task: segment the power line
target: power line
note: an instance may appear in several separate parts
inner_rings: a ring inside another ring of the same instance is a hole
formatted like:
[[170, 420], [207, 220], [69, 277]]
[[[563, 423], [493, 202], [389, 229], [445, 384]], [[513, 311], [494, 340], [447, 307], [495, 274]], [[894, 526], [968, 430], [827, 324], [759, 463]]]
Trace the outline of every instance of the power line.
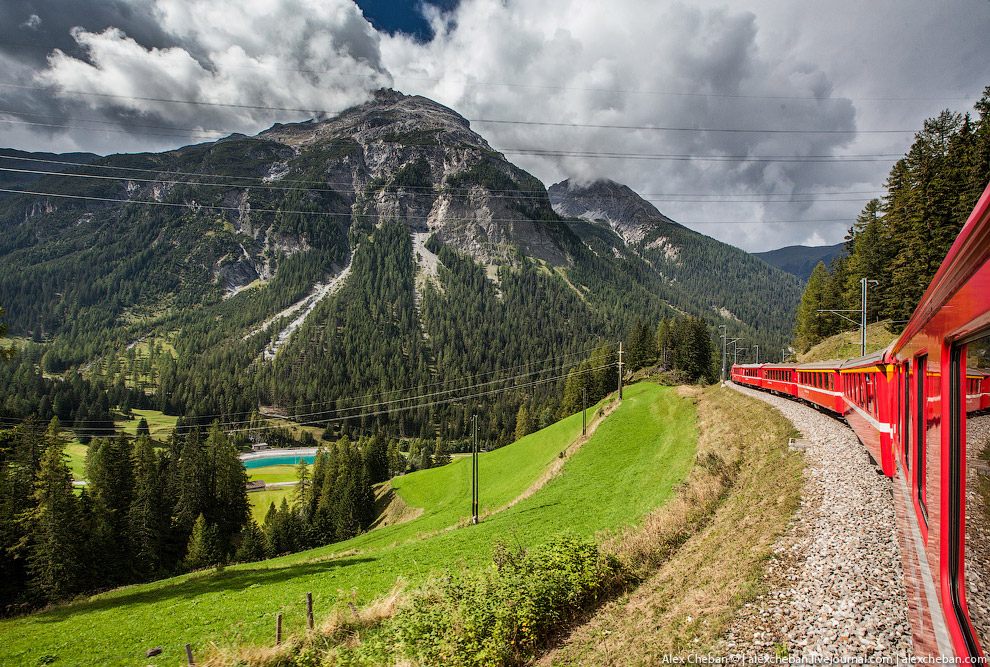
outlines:
[[[198, 181], [187, 181], [164, 178], [143, 178], [128, 176], [110, 176], [100, 175], [0, 167], [0, 172], [6, 172], [41, 175], [45, 176], [148, 183], [164, 183], [190, 186], [232, 188], [243, 188], [247, 190], [256, 190], [290, 192], [338, 193], [338, 190], [327, 188], [295, 187], [272, 185], [239, 185]], [[797, 198], [787, 195], [776, 195], [787, 199], [736, 199], [731, 196], [718, 196], [718, 200], [681, 198], [649, 199], [646, 201], [684, 203], [787, 203], [816, 202], [841, 202], [862, 201], [862, 197], [850, 199], [840, 199], [819, 197], [809, 198]], [[533, 194], [518, 189], [514, 195], [495, 195], [496, 199], [544, 201], [548, 198], [545, 194]], [[469, 196], [472, 192], [463, 188], [453, 188], [449, 189], [445, 187], [441, 193], [457, 196]], [[414, 190], [440, 194], [436, 188], [424, 186], [402, 186], [403, 190]], [[81, 168], [92, 166], [76, 164]], [[353, 184], [342, 184], [351, 187]]]
[[[868, 134], [914, 134], [917, 130], [896, 130], [888, 129], [866, 130], [804, 129], [758, 128], [711, 128], [647, 125], [633, 125], [574, 123], [501, 119], [468, 119], [471, 123], [505, 124], [527, 126], [543, 126], [600, 129], [643, 130], [652, 131], [730, 133], [808, 134], [841, 134], [845, 135]], [[215, 102], [209, 101], [137, 96], [61, 89], [57, 93], [63, 94], [89, 96], [105, 98], [213, 107], [314, 114], [327, 116], [339, 113], [331, 110]], [[8, 83], [0, 83], [0, 87], [49, 91], [50, 87]]]
[[[238, 207], [193, 203], [162, 202], [150, 200], [138, 200], [38, 192], [34, 191], [0, 188], [0, 192], [43, 197], [49, 197], [130, 204], [184, 208], [196, 211], [200, 209], [215, 210], [240, 211]], [[707, 224], [790, 224], [851, 223], [847, 217], [839, 219], [767, 220], [694, 221], [678, 223], [684, 225]], [[273, 209], [259, 209], [251, 208], [250, 213], [283, 213], [350, 218], [353, 213], [336, 213], [332, 212]], [[569, 224], [568, 220], [534, 220], [530, 218], [491, 218], [490, 222], [514, 222], [538, 224]], [[401, 218], [407, 220], [431, 220], [431, 216], [416, 216], [406, 215]], [[365, 215], [365, 217], [378, 220], [397, 219], [397, 216]]]
[[[77, 168], [130, 171], [171, 176], [186, 176], [256, 182], [266, 184], [271, 182], [263, 177], [249, 176], [238, 176], [197, 172], [188, 172], [91, 163], [85, 164], [73, 162], [22, 156], [8, 156], [0, 155], [0, 160], [15, 160], [62, 165]], [[798, 191], [790, 193], [732, 193], [732, 197], [792, 197], [796, 196], [817, 197], [825, 195], [885, 195], [885, 190], [843, 191], [838, 189], [829, 191]], [[715, 193], [636, 193], [649, 201], [664, 201], [650, 198], [681, 197], [714, 197], [723, 198], [727, 195]], [[340, 182], [291, 178], [284, 182], [295, 184], [308, 184], [332, 186], [353, 187], [353, 182]], [[542, 194], [533, 194], [528, 191], [519, 189], [489, 189], [488, 191], [496, 194], [511, 193], [518, 194], [518, 198], [544, 199]], [[411, 186], [402, 186], [406, 190], [436, 192], [433, 186]], [[470, 188], [452, 188], [444, 185], [444, 192], [456, 192], [471, 193]], [[41, 172], [51, 176], [71, 175], [67, 172]], [[310, 191], [331, 191], [312, 188], [299, 188]], [[229, 184], [233, 187], [252, 187], [238, 184]], [[284, 186], [276, 186], [286, 189], [297, 189]], [[158, 178], [149, 180], [160, 181], [166, 179]], [[139, 180], [128, 176], [132, 180]]]
[[844, 135], [867, 134], [915, 134], [917, 130], [838, 130], [810, 129], [707, 128], [676, 126], [602, 124], [581, 123], [488, 119], [469, 119], [473, 123], [504, 124], [531, 126], [565, 127], [578, 128], [607, 129], [683, 132], [731, 133], [803, 134], [839, 134]]
[[[382, 392], [374, 392], [350, 398], [355, 401], [365, 400], [378, 395], [384, 400], [369, 404], [373, 406], [396, 401], [385, 401], [383, 398], [402, 392], [427, 389], [456, 382], [486, 377], [492, 374], [532, 367], [544, 363], [543, 369], [529, 373], [520, 374], [476, 385], [481, 386], [528, 376], [566, 365], [563, 360], [591, 354], [603, 346], [607, 348], [614, 347], [615, 343], [603, 341], [591, 347], [565, 354], [485, 372], [462, 376], [413, 387], [399, 388]], [[289, 418], [258, 411], [219, 414], [189, 415], [194, 419], [228, 418], [257, 414], [264, 418]], [[345, 399], [338, 399], [320, 402], [314, 402], [289, 406], [283, 410], [294, 410], [298, 408], [312, 409], [318, 406], [336, 404]], [[22, 423], [27, 420], [0, 416], [0, 420], [5, 420], [9, 423]], [[82, 424], [105, 423], [100, 420], [82, 420], [73, 423]], [[337, 409], [342, 411], [368, 406], [351, 406]], [[459, 391], [469, 387], [454, 387], [446, 392]], [[250, 423], [246, 421], [225, 423]], [[408, 400], [415, 397], [397, 400]], [[316, 412], [308, 414], [321, 414]]]
[[[380, 408], [381, 404], [372, 404], [364, 407], [377, 408], [372, 412], [364, 412], [348, 415], [314, 419], [299, 422], [293, 421], [291, 426], [309, 426], [343, 422], [350, 420], [403, 412], [437, 406], [484, 397], [507, 391], [525, 389], [565, 379], [572, 374], [581, 375], [609, 368], [615, 364], [607, 364], [582, 370], [572, 370], [565, 374], [534, 380], [507, 388], [500, 387], [466, 395], [461, 395], [423, 402], [413, 405]], [[110, 429], [60, 427], [62, 432], [84, 433], [104, 433]], [[262, 426], [234, 428], [229, 429], [236, 432], [249, 432], [269, 430], [277, 427], [266, 425]], [[181, 429], [173, 427], [172, 431], [181, 435], [203, 427], [199, 425], [187, 425]], [[218, 426], [235, 425], [250, 422], [235, 422], [227, 423], [217, 422]], [[470, 390], [484, 385], [477, 385], [473, 387], [466, 387], [459, 390]], [[420, 400], [425, 396], [409, 397], [409, 400]]]

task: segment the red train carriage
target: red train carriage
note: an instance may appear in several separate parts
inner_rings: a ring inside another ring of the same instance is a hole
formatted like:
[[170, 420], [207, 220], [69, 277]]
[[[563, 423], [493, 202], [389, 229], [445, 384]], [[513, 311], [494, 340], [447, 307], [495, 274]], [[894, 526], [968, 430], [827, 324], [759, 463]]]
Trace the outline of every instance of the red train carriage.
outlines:
[[896, 384], [892, 368], [885, 364], [885, 349], [873, 354], [844, 362], [840, 369], [845, 419], [863, 443], [873, 459], [888, 477], [894, 476], [893, 431], [893, 412], [892, 401]]
[[764, 364], [762, 368], [762, 376], [763, 388], [776, 393], [789, 396], [796, 396], [796, 375], [794, 365], [776, 364]]
[[839, 415], [843, 415], [845, 410], [845, 404], [843, 399], [839, 369], [843, 362], [838, 360], [797, 365], [795, 369], [797, 377], [796, 382], [796, 396], [801, 399]]
[[733, 365], [731, 377], [734, 382], [751, 386], [758, 388], [762, 388], [762, 379], [760, 373], [760, 366], [755, 364], [749, 364], [747, 365]]
[[887, 476], [892, 476], [899, 515], [906, 523], [903, 533], [905, 579], [916, 649], [921, 653], [982, 659], [990, 640], [990, 547], [983, 536], [990, 534], [990, 472], [985, 473], [990, 455], [990, 190], [988, 186], [901, 335], [888, 349], [859, 359], [797, 365], [732, 366], [733, 381], [793, 396], [845, 417]]
[[[967, 494], [967, 485], [988, 483], [976, 466], [966, 464], [990, 452], [986, 415], [981, 415], [990, 361], [990, 187], [984, 193], [902, 333], [887, 352], [887, 359], [898, 375], [894, 420], [896, 427], [894, 451], [898, 460], [896, 483], [910, 498], [912, 528], [923, 546], [922, 568], [932, 583], [932, 616], [941, 653], [965, 657], [982, 657], [990, 637], [990, 617], [987, 613], [990, 577], [985, 558], [976, 558], [980, 537], [990, 525], [990, 508], [975, 488]], [[943, 638], [939, 638], [938, 627], [944, 628]]]

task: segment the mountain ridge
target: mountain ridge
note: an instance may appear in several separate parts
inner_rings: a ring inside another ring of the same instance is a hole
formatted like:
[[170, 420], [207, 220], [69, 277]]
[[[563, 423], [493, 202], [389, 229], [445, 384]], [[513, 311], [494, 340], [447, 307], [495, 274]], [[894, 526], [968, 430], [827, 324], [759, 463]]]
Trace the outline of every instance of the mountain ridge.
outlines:
[[[146, 390], [160, 409], [190, 415], [252, 414], [259, 404], [279, 407], [292, 417], [314, 403], [332, 407], [317, 418], [335, 433], [375, 427], [457, 441], [468, 432], [465, 406], [441, 404], [378, 411], [373, 418], [349, 419], [356, 396], [434, 385], [461, 386], [467, 378], [520, 366], [556, 368], [559, 375], [599, 343], [618, 340], [638, 322], [690, 314], [766, 345], [776, 345], [790, 331], [791, 285], [763, 263], [747, 264], [746, 255], [652, 213], [630, 189], [614, 184], [629, 206], [613, 226], [557, 214], [542, 183], [495, 151], [457, 112], [427, 99], [381, 90], [372, 100], [328, 119], [275, 125], [253, 137], [238, 135], [164, 152], [108, 156], [37, 180], [32, 190], [88, 199], [11, 194], [0, 201], [0, 302], [6, 309], [12, 334], [43, 340], [42, 367], [51, 374], [81, 371]], [[498, 445], [509, 439], [520, 403], [529, 403], [535, 414], [558, 399], [546, 384], [495, 398], [482, 434]], [[751, 285], [747, 290], [725, 291], [729, 284]], [[755, 269], [761, 278], [749, 284], [744, 277]], [[628, 229], [643, 232], [635, 243]]]

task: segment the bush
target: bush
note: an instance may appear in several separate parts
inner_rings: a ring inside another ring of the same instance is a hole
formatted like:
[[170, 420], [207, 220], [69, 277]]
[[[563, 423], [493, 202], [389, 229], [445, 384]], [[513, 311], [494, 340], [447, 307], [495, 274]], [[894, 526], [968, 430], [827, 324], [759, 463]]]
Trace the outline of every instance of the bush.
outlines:
[[389, 653], [398, 652], [428, 664], [463, 665], [507, 665], [523, 663], [534, 657], [558, 624], [593, 605], [622, 580], [621, 566], [615, 557], [601, 551], [595, 543], [565, 534], [547, 545], [530, 550], [514, 549], [501, 542], [494, 546], [492, 566], [480, 571], [465, 570], [440, 578], [414, 594], [407, 606], [390, 622], [380, 637], [379, 649]]

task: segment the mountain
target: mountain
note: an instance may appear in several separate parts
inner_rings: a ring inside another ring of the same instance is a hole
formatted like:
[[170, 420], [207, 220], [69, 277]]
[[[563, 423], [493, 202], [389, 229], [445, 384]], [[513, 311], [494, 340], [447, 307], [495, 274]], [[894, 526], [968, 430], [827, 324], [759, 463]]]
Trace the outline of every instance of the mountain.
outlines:
[[[113, 155], [39, 179], [31, 188], [48, 196], [12, 194], [0, 199], [0, 298], [12, 334], [42, 340], [41, 365], [49, 375], [77, 371], [115, 384], [140, 387], [151, 394], [160, 409], [207, 421], [215, 417], [245, 425], [261, 405], [342, 432], [381, 426], [401, 435], [464, 439], [479, 404], [457, 399], [449, 390], [489, 382], [479, 428], [491, 444], [510, 440], [517, 410], [526, 401], [542, 422], [557, 398], [553, 384], [531, 385], [535, 375], [562, 375], [600, 343], [617, 341], [637, 322], [690, 313], [768, 347], [780, 344], [788, 335], [798, 282], [737, 250], [670, 222], [623, 190], [628, 207], [613, 225], [557, 215], [541, 181], [504, 159], [454, 111], [430, 100], [382, 89], [368, 102], [330, 118], [275, 126], [253, 137], [239, 135], [161, 153]], [[21, 398], [0, 403], [3, 416], [22, 416], [32, 406]], [[387, 403], [370, 411], [367, 406], [384, 393]], [[492, 379], [514, 377], [501, 386]]]
[[801, 284], [792, 277], [753, 258], [743, 251], [682, 226], [666, 216], [628, 187], [609, 180], [599, 180], [585, 186], [566, 181], [552, 185], [547, 192], [555, 212], [561, 215], [577, 217], [612, 231], [620, 237], [630, 251], [647, 264], [664, 282], [665, 292], [679, 295], [683, 303], [694, 303], [693, 311], [714, 323], [734, 323], [738, 334], [759, 345], [776, 344], [768, 338], [785, 339], [793, 326], [793, 314], [800, 299]]
[[795, 276], [804, 282], [808, 280], [812, 272], [819, 262], [829, 265], [833, 259], [841, 255], [844, 251], [844, 244], [840, 243], [832, 246], [812, 246], [796, 245], [765, 252], [752, 253], [753, 257], [758, 257], [769, 264]]
[[[18, 171], [0, 171], [0, 188], [21, 190], [42, 178], [45, 174], [61, 172], [74, 165], [91, 163], [99, 157], [95, 154], [78, 152], [59, 154], [43, 152], [29, 152], [12, 149], [0, 149], [0, 168]], [[0, 198], [8, 193], [0, 192]]]

